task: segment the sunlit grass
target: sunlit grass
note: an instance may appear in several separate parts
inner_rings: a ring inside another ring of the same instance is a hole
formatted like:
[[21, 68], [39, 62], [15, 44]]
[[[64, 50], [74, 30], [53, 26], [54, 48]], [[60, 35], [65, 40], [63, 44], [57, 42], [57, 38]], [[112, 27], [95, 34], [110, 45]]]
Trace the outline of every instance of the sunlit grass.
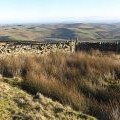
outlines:
[[84, 52], [68, 54], [66, 53], [53, 53], [48, 55], [42, 56], [32, 55], [22, 55], [24, 54], [13, 56], [15, 55], [8, 55], [10, 56], [2, 55], [0, 57], [0, 72], [3, 76], [12, 77], [17, 76], [23, 79], [22, 87], [33, 94], [39, 91], [40, 92], [45, 95], [52, 98], [52, 99], [57, 100], [66, 105], [71, 105], [74, 109], [79, 110], [97, 117], [102, 120], [106, 119], [111, 120], [111, 118], [117, 120], [119, 116], [120, 106], [120, 101], [119, 103], [120, 95], [120, 87], [119, 83], [120, 77], [120, 67], [119, 58], [114, 54], [103, 54], [97, 51], [98, 52], [93, 52], [89, 54]]

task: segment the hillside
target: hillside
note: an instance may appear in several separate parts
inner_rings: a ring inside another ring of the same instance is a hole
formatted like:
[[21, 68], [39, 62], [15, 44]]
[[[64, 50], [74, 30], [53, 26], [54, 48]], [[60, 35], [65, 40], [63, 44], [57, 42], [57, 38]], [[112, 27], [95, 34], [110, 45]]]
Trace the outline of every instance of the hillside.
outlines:
[[93, 23], [89, 24], [77, 23], [75, 24], [45, 24], [41, 25], [37, 24], [15, 25], [5, 25], [0, 27], [0, 40], [6, 40], [4, 39], [11, 40], [32, 40], [41, 41], [54, 40], [58, 41], [59, 40], [65, 40], [74, 39], [78, 38], [79, 41], [95, 41], [116, 40], [120, 40], [120, 25], [119, 23], [113, 24], [92, 24]]
[[61, 104], [57, 102], [52, 101], [52, 99], [44, 97], [43, 95], [39, 93], [38, 95], [34, 96], [29, 94], [25, 91], [22, 90], [18, 85], [19, 82], [17, 80], [13, 79], [3, 78], [1, 76], [0, 81], [0, 120], [63, 120], [61, 119], [67, 120], [71, 119], [72, 120], [77, 120], [75, 119], [82, 120], [95, 120], [95, 118], [89, 116], [75, 111], [71, 108], [66, 106], [66, 107]]
[[[112, 53], [102, 53], [98, 51], [92, 51], [88, 53], [83, 52], [77, 53], [65, 53], [61, 52], [57, 53], [52, 53], [45, 55], [26, 54], [21, 53], [15, 55], [13, 54], [0, 54], [0, 72], [1, 76], [0, 85], [0, 114], [4, 119], [5, 120], [15, 116], [20, 117], [26, 117], [23, 120], [30, 117], [30, 120], [34, 120], [32, 118], [36, 120], [42, 119], [41, 116], [46, 117], [45, 120], [49, 117], [53, 120], [60, 120], [65, 118], [65, 120], [70, 118], [74, 120], [79, 119], [90, 119], [90, 117], [85, 115], [85, 118], [82, 116], [84, 116], [81, 112], [95, 117], [100, 120], [120, 120], [120, 55]], [[69, 111], [67, 106], [71, 106]], [[57, 100], [59, 102], [53, 102]], [[39, 119], [35, 118], [38, 116]]]

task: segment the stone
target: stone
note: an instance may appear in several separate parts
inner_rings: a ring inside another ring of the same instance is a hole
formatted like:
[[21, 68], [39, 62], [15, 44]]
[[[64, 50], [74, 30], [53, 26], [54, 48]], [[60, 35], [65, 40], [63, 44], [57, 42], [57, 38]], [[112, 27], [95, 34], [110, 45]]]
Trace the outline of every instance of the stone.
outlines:
[[42, 93], [37, 92], [37, 93], [34, 97], [33, 99], [40, 99], [42, 95], [40, 94]]

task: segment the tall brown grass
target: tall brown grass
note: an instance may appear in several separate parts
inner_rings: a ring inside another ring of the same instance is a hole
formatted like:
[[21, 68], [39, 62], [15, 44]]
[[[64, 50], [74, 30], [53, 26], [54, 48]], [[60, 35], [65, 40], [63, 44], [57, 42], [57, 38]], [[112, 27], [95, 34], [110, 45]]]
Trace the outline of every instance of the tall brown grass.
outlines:
[[22, 77], [23, 81], [22, 83], [22, 87], [32, 93], [40, 92], [45, 95], [52, 98], [52, 99], [57, 100], [66, 105], [71, 105], [74, 109], [79, 110], [92, 115], [102, 120], [118, 120], [120, 117], [120, 86], [119, 82], [120, 78], [120, 65], [119, 58], [114, 55], [110, 55], [99, 53], [95, 53], [90, 54], [82, 52], [78, 53], [73, 53], [69, 54], [65, 53], [52, 53], [48, 55], [43, 56], [31, 55], [33, 54], [25, 55], [21, 54], [17, 55], [0, 55], [0, 74], [6, 77], [12, 77], [17, 76]]

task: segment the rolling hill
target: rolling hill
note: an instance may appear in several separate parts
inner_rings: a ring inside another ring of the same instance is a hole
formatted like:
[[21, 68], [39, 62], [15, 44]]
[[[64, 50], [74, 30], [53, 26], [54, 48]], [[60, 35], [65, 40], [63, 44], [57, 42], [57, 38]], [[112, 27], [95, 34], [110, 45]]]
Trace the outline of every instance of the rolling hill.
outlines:
[[119, 23], [109, 24], [92, 23], [86, 24], [80, 23], [76, 23], [74, 24], [40, 24], [42, 25], [36, 24], [16, 25], [6, 25], [0, 26], [0, 40], [28, 40], [39, 41], [56, 40], [75, 40], [77, 37], [79, 41], [96, 41], [113, 40], [119, 40], [120, 38], [120, 25]]

